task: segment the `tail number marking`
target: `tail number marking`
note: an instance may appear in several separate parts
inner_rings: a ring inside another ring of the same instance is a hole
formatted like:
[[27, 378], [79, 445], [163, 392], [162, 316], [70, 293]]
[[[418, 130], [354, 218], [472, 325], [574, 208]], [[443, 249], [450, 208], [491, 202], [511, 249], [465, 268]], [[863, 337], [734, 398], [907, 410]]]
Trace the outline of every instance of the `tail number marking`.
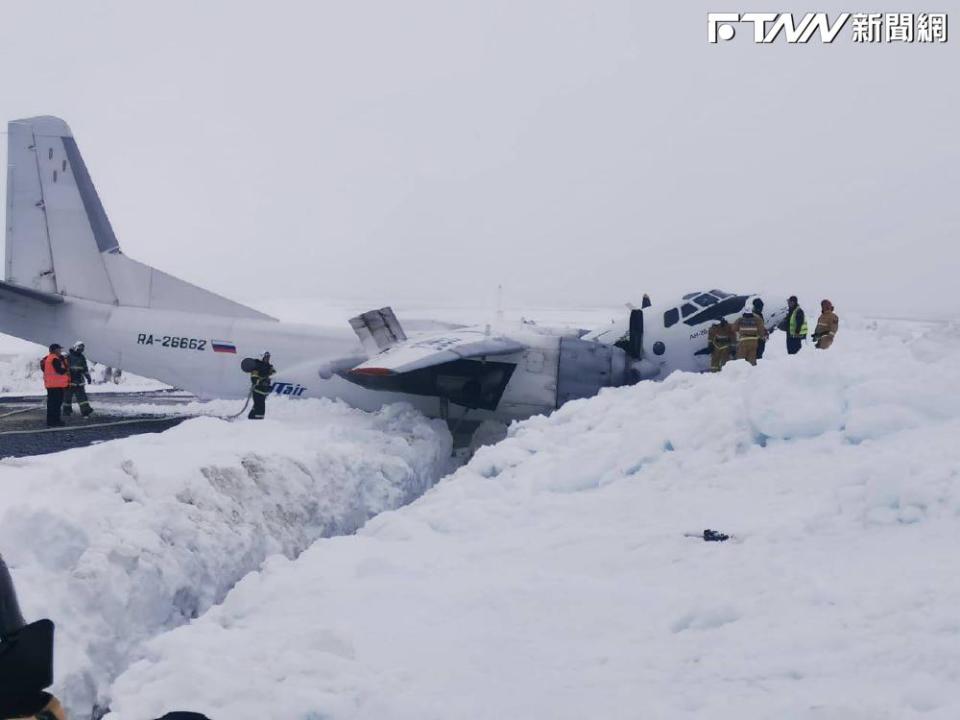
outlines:
[[139, 333], [137, 337], [137, 344], [142, 345], [155, 346], [176, 349], [202, 351], [206, 349], [208, 341], [204, 339], [151, 334], [147, 333]]

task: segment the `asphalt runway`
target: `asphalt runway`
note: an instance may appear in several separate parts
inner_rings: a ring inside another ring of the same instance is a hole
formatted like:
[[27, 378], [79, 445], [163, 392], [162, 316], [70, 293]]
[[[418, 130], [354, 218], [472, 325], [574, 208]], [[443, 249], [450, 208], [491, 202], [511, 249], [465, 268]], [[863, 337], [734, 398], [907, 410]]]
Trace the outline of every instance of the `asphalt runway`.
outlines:
[[83, 419], [77, 412], [64, 418], [68, 426], [61, 428], [47, 428], [45, 420], [45, 397], [40, 396], [0, 398], [0, 457], [19, 457], [46, 454], [139, 434], [161, 432], [184, 421], [187, 417], [143, 414], [135, 415], [116, 413], [116, 406], [135, 403], [178, 404], [188, 402], [192, 397], [182, 393], [160, 391], [143, 393], [104, 393], [91, 395], [90, 401], [95, 410], [93, 415]]

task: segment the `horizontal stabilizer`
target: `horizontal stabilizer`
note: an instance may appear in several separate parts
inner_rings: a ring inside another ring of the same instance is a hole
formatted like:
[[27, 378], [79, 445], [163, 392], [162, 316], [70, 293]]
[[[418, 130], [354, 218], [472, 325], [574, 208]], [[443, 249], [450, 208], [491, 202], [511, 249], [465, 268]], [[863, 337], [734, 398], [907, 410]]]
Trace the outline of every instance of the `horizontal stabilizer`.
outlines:
[[24, 287], [2, 281], [0, 281], [0, 295], [8, 293], [40, 302], [49, 305], [55, 305], [63, 303], [63, 297], [57, 294], [42, 291]]
[[457, 360], [511, 354], [526, 350], [526, 345], [506, 337], [488, 335], [482, 331], [465, 329], [454, 332], [434, 335], [417, 339], [411, 342], [399, 343], [354, 368], [351, 372], [360, 374], [379, 375], [400, 374]]

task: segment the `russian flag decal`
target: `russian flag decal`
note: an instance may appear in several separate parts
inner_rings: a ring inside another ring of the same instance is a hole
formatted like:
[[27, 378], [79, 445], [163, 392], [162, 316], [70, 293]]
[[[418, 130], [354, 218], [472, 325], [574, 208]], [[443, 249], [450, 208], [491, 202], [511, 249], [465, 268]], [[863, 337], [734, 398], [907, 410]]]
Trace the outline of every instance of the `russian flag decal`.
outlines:
[[233, 343], [217, 340], [211, 340], [211, 345], [214, 352], [236, 354], [236, 347]]

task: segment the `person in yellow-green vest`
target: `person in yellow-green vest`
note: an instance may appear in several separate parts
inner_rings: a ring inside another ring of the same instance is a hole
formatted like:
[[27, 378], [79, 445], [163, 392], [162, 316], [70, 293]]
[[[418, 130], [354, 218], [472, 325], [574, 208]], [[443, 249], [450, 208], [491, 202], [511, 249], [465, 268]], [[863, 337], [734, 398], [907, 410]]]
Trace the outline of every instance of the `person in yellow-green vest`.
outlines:
[[798, 353], [802, 346], [802, 342], [807, 338], [808, 328], [803, 309], [799, 307], [797, 296], [792, 296], [788, 298], [788, 316], [778, 327], [786, 332], [786, 345], [788, 354], [794, 354]]

